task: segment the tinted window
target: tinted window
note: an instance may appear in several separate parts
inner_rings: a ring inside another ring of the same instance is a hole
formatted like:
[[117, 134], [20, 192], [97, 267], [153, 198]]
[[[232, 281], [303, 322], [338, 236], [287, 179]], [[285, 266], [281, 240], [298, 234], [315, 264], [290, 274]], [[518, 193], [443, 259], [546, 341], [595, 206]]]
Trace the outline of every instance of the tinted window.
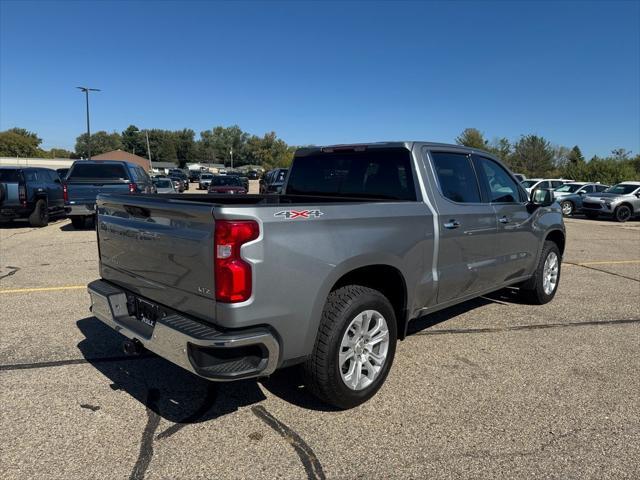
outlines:
[[561, 181], [551, 181], [551, 188], [556, 188], [563, 185], [565, 183]]
[[23, 174], [25, 179], [25, 181], [30, 182], [36, 181], [39, 179], [35, 170], [25, 170]]
[[608, 193], [621, 194], [630, 194], [640, 187], [638, 186], [640, 185], [626, 184], [618, 184], [607, 189], [607, 190], [604, 191]]
[[[304, 157], [297, 157], [289, 175], [287, 194], [334, 196], [398, 200], [416, 200], [410, 164], [410, 152], [404, 149], [374, 149], [360, 152], [349, 151], [317, 154]], [[288, 172], [285, 169], [277, 172], [276, 181]]]
[[220, 176], [212, 178], [211, 186], [240, 186], [242, 185], [241, 181], [238, 177], [234, 176]]
[[446, 153], [436, 152], [432, 154], [433, 161], [441, 191], [445, 197], [453, 201], [461, 203], [480, 203], [481, 199], [476, 176], [468, 156], [463, 154]]
[[172, 184], [170, 180], [166, 179], [162, 178], [164, 179], [160, 179], [154, 180], [154, 182], [158, 188], [171, 188], [172, 186]]
[[581, 185], [579, 184], [564, 184], [555, 189], [555, 191], [560, 192], [571, 193], [575, 192], [579, 189]]
[[595, 191], [597, 192], [601, 192], [605, 191], [605, 190], [610, 187], [603, 185], [599, 185], [595, 186]]
[[69, 174], [68, 181], [78, 181], [99, 179], [102, 180], [128, 180], [128, 178], [123, 165], [117, 164], [103, 164], [77, 163], [72, 168]]
[[17, 183], [21, 180], [20, 170], [14, 169], [0, 169], [0, 181], [13, 183]]
[[477, 162], [479, 174], [482, 175], [489, 193], [491, 203], [517, 203], [520, 198], [519, 190], [515, 180], [509, 174], [505, 169], [495, 162], [487, 158], [474, 156]]
[[579, 191], [582, 191], [587, 193], [591, 193], [595, 191], [595, 189], [593, 185], [589, 185], [584, 187]]
[[530, 188], [537, 183], [538, 183], [538, 180], [525, 180], [521, 182], [521, 185], [525, 188]]

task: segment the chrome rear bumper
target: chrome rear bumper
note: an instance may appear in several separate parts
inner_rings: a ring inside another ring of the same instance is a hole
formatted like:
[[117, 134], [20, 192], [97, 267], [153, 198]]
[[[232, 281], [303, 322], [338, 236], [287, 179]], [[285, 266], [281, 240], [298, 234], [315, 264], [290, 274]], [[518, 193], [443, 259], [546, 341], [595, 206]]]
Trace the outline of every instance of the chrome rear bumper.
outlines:
[[226, 381], [269, 375], [276, 369], [279, 355], [279, 343], [273, 334], [266, 328], [259, 328], [230, 332], [221, 332], [208, 325], [168, 310], [169, 314], [156, 320], [155, 326], [148, 336], [132, 328], [139, 321], [129, 313], [127, 291], [100, 279], [88, 284], [88, 289], [91, 299], [91, 311], [100, 320], [129, 339], [140, 341], [147, 349], [181, 367], [209, 380]]

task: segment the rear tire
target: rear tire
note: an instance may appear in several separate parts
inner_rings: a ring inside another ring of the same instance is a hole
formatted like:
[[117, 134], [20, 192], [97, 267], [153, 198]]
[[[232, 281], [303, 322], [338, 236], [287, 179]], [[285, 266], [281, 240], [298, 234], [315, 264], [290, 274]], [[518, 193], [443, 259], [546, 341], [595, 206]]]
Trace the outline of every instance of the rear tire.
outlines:
[[377, 290], [357, 285], [349, 285], [331, 292], [324, 307], [317, 337], [311, 356], [303, 365], [307, 388], [322, 401], [342, 409], [348, 409], [364, 403], [377, 392], [385, 381], [394, 359], [397, 335], [396, 317], [392, 306], [387, 298]]
[[84, 228], [86, 224], [86, 218], [82, 216], [73, 216], [71, 217], [70, 218], [71, 222], [74, 229], [79, 230]]
[[49, 219], [48, 205], [46, 200], [40, 199], [36, 201], [34, 210], [29, 217], [29, 222], [32, 227], [40, 228], [48, 225]]
[[630, 207], [626, 205], [620, 205], [615, 209], [614, 213], [614, 217], [617, 222], [623, 223], [627, 221], [631, 218], [632, 214], [632, 211]]
[[585, 216], [589, 219], [597, 219], [599, 215], [597, 212], [585, 212]]
[[551, 301], [555, 296], [560, 281], [561, 265], [561, 255], [557, 244], [551, 241], [545, 241], [539, 261], [533, 276], [521, 286], [520, 292], [525, 300], [529, 303], [539, 305], [545, 304]]

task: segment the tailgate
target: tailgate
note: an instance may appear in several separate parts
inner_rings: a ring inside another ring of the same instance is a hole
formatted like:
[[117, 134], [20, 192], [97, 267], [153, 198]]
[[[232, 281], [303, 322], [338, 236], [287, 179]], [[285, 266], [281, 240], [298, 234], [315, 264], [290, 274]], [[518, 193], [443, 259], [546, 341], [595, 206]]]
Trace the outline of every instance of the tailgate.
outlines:
[[169, 200], [157, 197], [126, 195], [114, 195], [99, 197], [97, 225], [102, 278], [167, 307], [205, 320], [214, 321], [215, 301], [213, 258], [214, 242], [214, 222], [211, 205]]
[[69, 204], [95, 204], [98, 194], [105, 193], [125, 193], [129, 192], [128, 182], [97, 183], [87, 182], [77, 182], [69, 183], [68, 181], [67, 186]]

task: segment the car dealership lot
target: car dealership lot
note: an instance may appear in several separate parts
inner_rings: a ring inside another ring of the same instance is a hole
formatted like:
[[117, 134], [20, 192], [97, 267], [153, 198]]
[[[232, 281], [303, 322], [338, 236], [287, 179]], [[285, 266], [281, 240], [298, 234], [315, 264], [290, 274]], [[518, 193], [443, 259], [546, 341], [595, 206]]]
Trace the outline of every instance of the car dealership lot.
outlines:
[[441, 478], [473, 477], [634, 478], [640, 469], [640, 378], [640, 222], [617, 223], [573, 218], [567, 220], [568, 243], [559, 291], [554, 301], [542, 307], [523, 305], [507, 290], [428, 316], [410, 325], [411, 335], [400, 344], [388, 382], [372, 400], [358, 408], [343, 412], [331, 410], [306, 393], [295, 368], [278, 372], [267, 380], [222, 384], [208, 383], [151, 354], [133, 358], [122, 355], [122, 337], [91, 316], [85, 285], [98, 277], [94, 230], [75, 231], [65, 219], [38, 230], [18, 223], [0, 228], [0, 385], [0, 422], [5, 440], [0, 448], [2, 463], [0, 478]]

